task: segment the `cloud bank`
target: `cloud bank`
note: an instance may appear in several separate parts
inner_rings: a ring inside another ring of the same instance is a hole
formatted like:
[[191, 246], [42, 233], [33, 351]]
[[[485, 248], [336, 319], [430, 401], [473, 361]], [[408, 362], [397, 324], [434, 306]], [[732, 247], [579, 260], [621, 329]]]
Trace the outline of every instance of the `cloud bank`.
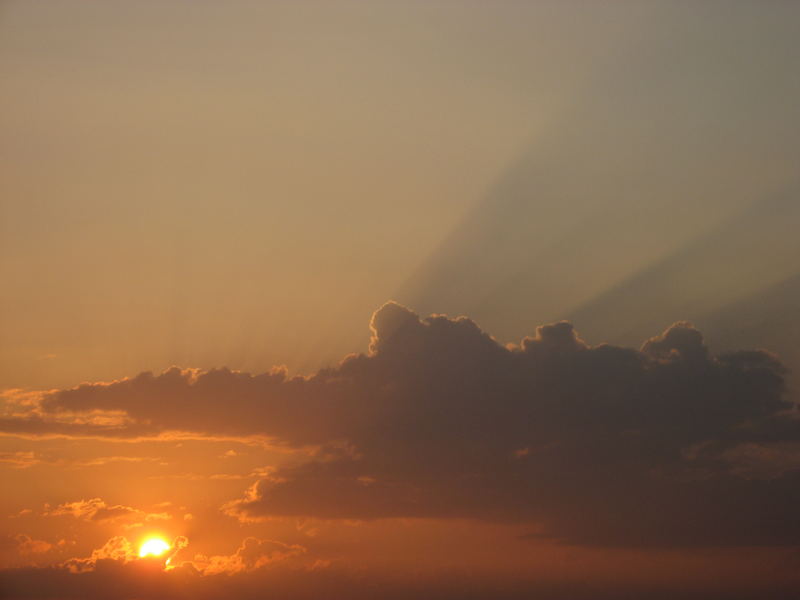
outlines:
[[[332, 519], [370, 519], [395, 517], [468, 518], [529, 523], [531, 535], [560, 539], [569, 543], [632, 546], [795, 545], [800, 537], [800, 521], [794, 517], [800, 498], [800, 427], [796, 407], [785, 398], [784, 368], [775, 356], [757, 349], [712, 356], [698, 331], [683, 321], [645, 342], [639, 350], [608, 345], [588, 346], [567, 321], [543, 326], [516, 346], [503, 347], [468, 318], [421, 317], [392, 301], [372, 315], [370, 353], [348, 356], [337, 366], [306, 377], [290, 377], [281, 369], [257, 376], [223, 369], [206, 371], [172, 368], [158, 375], [144, 373], [133, 378], [44, 393], [32, 411], [7, 416], [0, 424], [5, 432], [83, 436], [112, 428], [118, 438], [180, 432], [212, 436], [262, 436], [290, 448], [314, 450], [303, 460], [275, 469], [223, 508], [226, 513], [247, 522], [277, 515]], [[119, 415], [111, 425], [99, 419], [104, 414]]]

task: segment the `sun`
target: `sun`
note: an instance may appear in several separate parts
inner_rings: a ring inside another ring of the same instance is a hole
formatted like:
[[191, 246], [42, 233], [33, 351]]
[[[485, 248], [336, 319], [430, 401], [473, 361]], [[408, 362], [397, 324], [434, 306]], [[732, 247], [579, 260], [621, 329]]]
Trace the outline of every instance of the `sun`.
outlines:
[[156, 537], [146, 539], [141, 545], [139, 552], [139, 557], [143, 558], [148, 556], [157, 557], [162, 555], [170, 549], [170, 545], [163, 539]]

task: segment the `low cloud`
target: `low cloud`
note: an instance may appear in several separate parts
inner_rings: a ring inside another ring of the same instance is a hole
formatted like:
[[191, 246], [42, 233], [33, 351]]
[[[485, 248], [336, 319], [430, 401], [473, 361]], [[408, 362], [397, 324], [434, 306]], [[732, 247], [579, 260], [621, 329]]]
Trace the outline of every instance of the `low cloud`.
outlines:
[[100, 562], [116, 562], [124, 564], [137, 559], [137, 554], [132, 544], [123, 536], [115, 536], [110, 539], [100, 548], [93, 550], [89, 557], [81, 558], [73, 558], [64, 562], [61, 567], [66, 569], [71, 573], [84, 573], [94, 571]]
[[306, 548], [296, 544], [287, 544], [273, 540], [263, 540], [253, 537], [247, 537], [233, 555], [217, 555], [208, 557], [203, 555], [195, 555], [189, 564], [204, 574], [210, 575], [222, 573], [240, 573], [255, 570], [277, 562], [302, 555], [306, 552]]
[[[89, 557], [68, 559], [59, 566], [73, 574], [88, 573], [109, 568], [110, 564], [125, 565], [135, 563], [143, 565], [147, 568], [174, 570], [178, 569], [199, 575], [233, 574], [250, 572], [303, 555], [307, 551], [305, 547], [295, 544], [287, 544], [279, 541], [249, 537], [245, 538], [238, 549], [232, 555], [214, 555], [192, 554], [188, 538], [179, 535], [171, 542], [169, 551], [160, 557], [139, 557], [133, 544], [125, 536], [113, 536], [101, 548], [94, 549]], [[53, 546], [31, 539], [27, 536], [17, 536], [21, 553], [23, 546], [34, 548], [26, 551], [31, 552], [45, 552]]]
[[550, 600], [608, 600], [631, 597], [667, 600], [678, 598], [689, 600], [747, 600], [794, 597], [797, 587], [796, 570], [789, 573], [786, 567], [777, 569], [767, 581], [752, 582], [737, 576], [710, 578], [705, 585], [682, 581], [674, 576], [654, 583], [609, 581], [593, 582], [584, 577], [566, 579], [537, 573], [527, 576], [492, 575], [476, 570], [451, 570], [431, 572], [422, 566], [413, 573], [386, 574], [372, 570], [330, 566], [323, 560], [302, 569], [288, 563], [244, 572], [223, 572], [205, 575], [188, 565], [165, 571], [154, 561], [134, 561], [99, 560], [95, 569], [74, 574], [63, 568], [27, 568], [0, 570], [0, 588], [9, 600], [20, 600], [24, 598], [88, 600], [114, 598], [134, 600], [144, 598], [165, 600], [234, 598], [241, 600], [279, 599], [284, 600], [316, 600], [320, 598], [350, 600], [430, 598], [440, 600], [484, 600], [488, 598], [508, 600], [539, 598]]
[[[112, 383], [91, 384], [42, 394], [26, 422], [56, 423], [62, 435], [86, 435], [86, 427], [112, 427], [119, 437], [170, 432], [236, 438], [262, 436], [288, 448], [316, 448], [307, 460], [274, 470], [224, 507], [225, 512], [244, 521], [279, 516], [354, 519], [395, 517], [466, 518], [527, 523], [540, 535], [574, 543], [634, 546], [796, 544], [800, 530], [795, 514], [800, 497], [800, 472], [792, 450], [800, 441], [800, 427], [796, 407], [785, 398], [784, 368], [776, 357], [759, 349], [712, 356], [698, 331], [683, 321], [645, 342], [640, 349], [587, 345], [567, 322], [543, 326], [516, 346], [503, 347], [469, 319], [434, 316], [425, 319], [393, 302], [374, 313], [369, 354], [347, 356], [339, 365], [307, 377], [290, 377], [281, 369], [257, 376], [225, 369], [206, 371], [173, 368], [158, 375], [147, 373]], [[98, 413], [123, 414], [125, 419], [112, 425], [69, 423], [69, 416]], [[0, 427], [25, 429], [10, 416]]]

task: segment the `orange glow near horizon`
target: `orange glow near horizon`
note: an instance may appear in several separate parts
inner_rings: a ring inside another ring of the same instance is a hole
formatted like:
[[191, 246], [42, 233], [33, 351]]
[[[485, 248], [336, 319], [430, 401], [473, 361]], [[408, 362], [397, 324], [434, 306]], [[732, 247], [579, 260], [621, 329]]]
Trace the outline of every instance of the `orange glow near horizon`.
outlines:
[[170, 545], [164, 539], [157, 537], [152, 537], [145, 540], [140, 546], [139, 555], [140, 558], [149, 557], [157, 557], [162, 555], [170, 549]]

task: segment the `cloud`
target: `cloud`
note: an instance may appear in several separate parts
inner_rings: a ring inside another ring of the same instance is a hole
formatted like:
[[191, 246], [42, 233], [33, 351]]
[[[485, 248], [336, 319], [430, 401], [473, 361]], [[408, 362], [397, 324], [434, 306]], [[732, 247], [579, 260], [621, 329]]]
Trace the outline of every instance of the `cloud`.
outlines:
[[142, 511], [129, 507], [120, 505], [112, 506], [108, 506], [101, 498], [94, 498], [87, 500], [83, 500], [65, 503], [58, 506], [45, 512], [45, 516], [60, 516], [69, 515], [82, 520], [91, 521], [99, 521], [120, 518], [118, 517], [143, 514]]
[[72, 573], [83, 573], [95, 570], [101, 561], [111, 561], [125, 563], [135, 560], [137, 558], [137, 554], [131, 543], [123, 536], [114, 536], [105, 543], [101, 548], [93, 550], [90, 556], [85, 558], [73, 558], [64, 562], [61, 566]]
[[156, 457], [114, 456], [102, 456], [86, 460], [78, 460], [70, 461], [62, 457], [47, 456], [31, 451], [16, 451], [14, 452], [0, 452], [0, 463], [15, 469], [25, 469], [39, 465], [54, 465], [64, 467], [80, 468], [93, 467], [100, 467], [115, 463], [139, 463], [150, 462], [164, 464], [163, 459]]
[[26, 555], [29, 554], [39, 554], [48, 552], [53, 548], [53, 544], [52, 544], [43, 540], [32, 539], [29, 535], [23, 534], [19, 534], [14, 537], [18, 545], [17, 547], [20, 554]]
[[111, 425], [94, 422], [80, 422], [76, 419], [61, 421], [43, 417], [40, 413], [26, 414], [0, 417], [0, 432], [9, 435], [32, 439], [65, 437], [83, 439], [130, 439], [156, 437], [160, 432], [154, 428], [146, 425], [135, 425], [128, 423]]
[[172, 519], [172, 515], [166, 512], [148, 513], [139, 509], [122, 505], [109, 505], [100, 498], [93, 498], [88, 500], [82, 500], [60, 504], [54, 508], [49, 508], [44, 511], [44, 516], [56, 517], [69, 516], [88, 522], [109, 522], [122, 525], [127, 528], [139, 526], [146, 522]]
[[281, 561], [304, 554], [306, 552], [306, 548], [297, 544], [287, 544], [273, 540], [263, 540], [253, 537], [249, 537], [244, 540], [241, 545], [233, 555], [217, 555], [209, 557], [196, 554], [190, 564], [204, 574], [235, 573], [250, 571]]
[[29, 468], [42, 462], [33, 451], [17, 451], [15, 452], [0, 452], [0, 463], [4, 463], [9, 465], [13, 468], [20, 469], [24, 469]]
[[[109, 564], [128, 565], [135, 563], [154, 565], [157, 570], [172, 570], [179, 569], [199, 575], [210, 575], [244, 573], [254, 571], [293, 558], [306, 554], [306, 548], [297, 544], [287, 544], [279, 541], [249, 537], [245, 538], [238, 549], [232, 555], [217, 555], [207, 556], [200, 554], [191, 555], [188, 538], [179, 535], [171, 542], [169, 552], [159, 557], [139, 557], [132, 543], [125, 536], [113, 536], [101, 547], [93, 550], [90, 556], [73, 558], [63, 562], [59, 567], [74, 574], [89, 573], [108, 568]], [[20, 535], [16, 537], [20, 552], [45, 552], [51, 549], [52, 545]]]
[[65, 568], [31, 568], [0, 570], [0, 588], [8, 600], [27, 598], [88, 600], [114, 598], [129, 599], [150, 598], [164, 600], [188, 598], [214, 600], [221, 598], [256, 599], [312, 600], [320, 598], [355, 600], [380, 598], [390, 600], [421, 598], [469, 600], [539, 598], [550, 600], [609, 600], [624, 597], [643, 597], [665, 600], [676, 598], [691, 600], [741, 600], [794, 597], [797, 587], [796, 569], [784, 565], [774, 569], [769, 580], [750, 581], [736, 572], [728, 576], [703, 579], [704, 585], [668, 577], [654, 583], [607, 580], [596, 582], [583, 577], [566, 578], [539, 574], [514, 576], [459, 569], [431, 572], [422, 565], [414, 572], [382, 573], [375, 570], [327, 566], [324, 560], [316, 561], [316, 567], [296, 568], [291, 562], [253, 571], [204, 575], [188, 565], [165, 571], [154, 561], [131, 561], [99, 560], [95, 569], [80, 573], [71, 573]]
[[74, 462], [74, 465], [78, 467], [87, 467], [104, 466], [115, 463], [137, 463], [150, 462], [163, 463], [163, 459], [156, 457], [119, 456], [102, 456], [87, 460]]
[[750, 350], [713, 356], [692, 324], [679, 322], [636, 349], [585, 343], [567, 321], [543, 326], [516, 346], [503, 347], [468, 318], [436, 316], [423, 319], [403, 306], [389, 302], [372, 316], [370, 353], [347, 356], [339, 365], [306, 377], [289, 377], [283, 369], [257, 375], [227, 370], [169, 369], [163, 373], [45, 393], [36, 408], [42, 421], [60, 419], [66, 432], [69, 416], [102, 411], [125, 414], [125, 428], [215, 436], [263, 436], [289, 448], [315, 448], [309, 458], [272, 470], [223, 510], [244, 521], [283, 515], [337, 519], [360, 519], [394, 517], [467, 518], [527, 523], [541, 535], [575, 543], [631, 546], [793, 544], [800, 538], [800, 523], [793, 517], [800, 498], [800, 473], [789, 449], [800, 440], [800, 424], [795, 406], [785, 399], [784, 366], [769, 352]]

